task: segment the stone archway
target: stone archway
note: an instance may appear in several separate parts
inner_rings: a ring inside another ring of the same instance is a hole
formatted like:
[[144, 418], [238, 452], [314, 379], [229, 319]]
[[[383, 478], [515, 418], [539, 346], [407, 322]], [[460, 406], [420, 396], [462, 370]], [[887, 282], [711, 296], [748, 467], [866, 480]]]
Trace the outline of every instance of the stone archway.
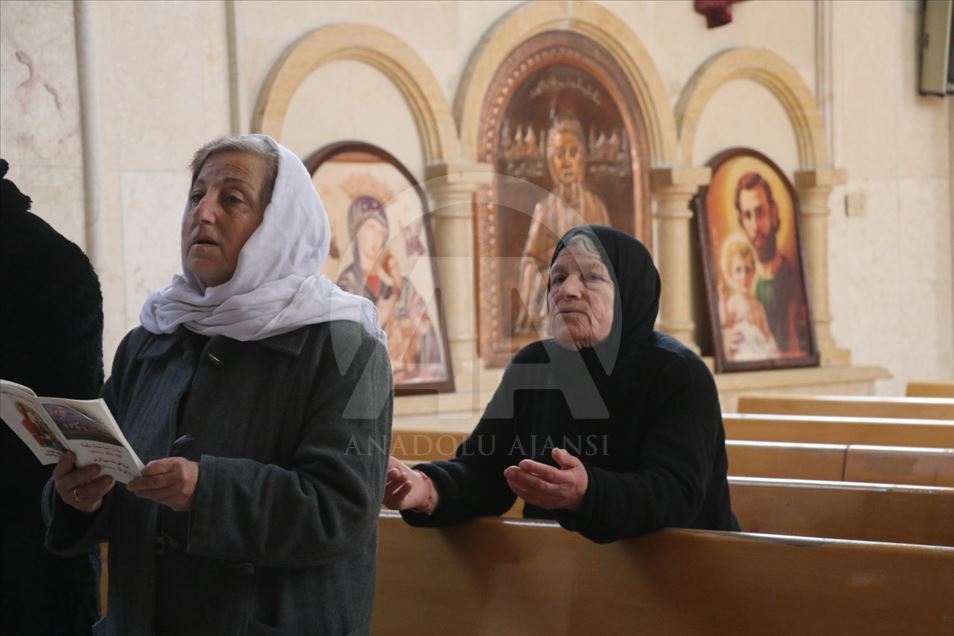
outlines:
[[766, 49], [752, 48], [738, 48], [719, 53], [708, 60], [697, 70], [684, 88], [676, 107], [676, 118], [678, 123], [680, 156], [684, 166], [693, 166], [695, 162], [693, 155], [698, 124], [709, 101], [715, 92], [729, 81], [748, 80], [764, 86], [778, 99], [790, 120], [796, 139], [800, 168], [794, 173], [794, 183], [800, 199], [802, 231], [816, 336], [823, 365], [850, 363], [850, 352], [838, 350], [831, 335], [831, 316], [829, 308], [828, 261], [828, 238], [827, 221], [830, 214], [828, 199], [834, 186], [845, 182], [845, 171], [832, 168], [830, 164], [823, 121], [814, 96], [795, 67], [780, 56]]
[[252, 130], [279, 138], [288, 107], [294, 94], [305, 79], [318, 68], [333, 61], [350, 60], [365, 63], [380, 71], [394, 83], [406, 100], [418, 128], [425, 164], [430, 165], [456, 161], [460, 155], [457, 133], [449, 105], [439, 84], [430, 69], [410, 46], [392, 33], [376, 27], [358, 24], [336, 24], [315, 29], [301, 37], [287, 48], [273, 66], [260, 93], [253, 118]]
[[678, 123], [680, 155], [683, 165], [690, 166], [694, 163], [693, 152], [697, 127], [705, 108], [713, 94], [727, 82], [744, 79], [756, 82], [768, 89], [780, 102], [789, 118], [796, 137], [800, 166], [803, 170], [827, 167], [829, 160], [823, 122], [813, 95], [796, 69], [780, 56], [766, 49], [740, 48], [720, 53], [707, 60], [693, 75], [683, 90], [676, 108], [676, 118]]
[[674, 163], [676, 148], [676, 124], [662, 79], [643, 44], [618, 16], [597, 4], [586, 2], [548, 2], [542, 1], [521, 6], [506, 15], [492, 27], [470, 58], [455, 99], [454, 111], [460, 132], [463, 157], [469, 161], [477, 161], [479, 146], [478, 134], [483, 99], [499, 66], [513, 49], [534, 35], [551, 30], [571, 31], [586, 36], [604, 47], [620, 65], [643, 110], [643, 120], [650, 146], [650, 161], [653, 166], [668, 166]]

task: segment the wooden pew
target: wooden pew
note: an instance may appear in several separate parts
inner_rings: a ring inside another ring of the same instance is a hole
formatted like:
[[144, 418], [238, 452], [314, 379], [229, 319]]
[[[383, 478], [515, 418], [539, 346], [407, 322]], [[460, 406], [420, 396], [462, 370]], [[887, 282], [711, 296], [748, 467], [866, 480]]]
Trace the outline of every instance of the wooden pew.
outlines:
[[762, 441], [827, 443], [832, 444], [862, 444], [888, 446], [904, 446], [954, 448], [954, 421], [915, 419], [897, 419], [818, 416], [749, 414], [723, 414], [723, 421], [728, 439]]
[[[731, 475], [830, 480], [843, 480], [848, 446], [843, 444], [786, 443], [730, 440], [726, 444]], [[392, 454], [410, 464], [427, 461], [445, 460], [453, 457], [453, 450], [440, 447], [436, 440], [452, 438], [452, 433], [426, 435], [396, 430], [391, 434], [393, 439]]]
[[[752, 532], [846, 539], [948, 546], [954, 547], [954, 487], [867, 483], [832, 480], [816, 480], [729, 476], [729, 481], [733, 509], [743, 529]], [[522, 518], [523, 500], [517, 499], [514, 505], [502, 516], [515, 519]]]
[[908, 382], [906, 389], [906, 397], [929, 398], [946, 398], [950, 399], [954, 398], [954, 382]]
[[849, 445], [846, 450], [843, 480], [849, 481], [939, 486], [954, 487], [954, 448], [908, 448], [858, 445]]
[[863, 396], [773, 395], [750, 395], [740, 397], [738, 403], [738, 412], [743, 413], [758, 413], [796, 415], [817, 415], [859, 417], [904, 418], [954, 420], [954, 399]]
[[829, 480], [838, 481], [843, 479], [848, 446], [835, 444], [789, 443], [730, 440], [726, 444], [729, 466], [729, 474], [734, 476], [776, 478]]
[[730, 476], [861, 482], [954, 487], [954, 448], [928, 448], [864, 445], [793, 443], [730, 440], [726, 442]]
[[464, 636], [491, 634], [872, 634], [949, 634], [954, 616], [949, 590], [954, 589], [954, 549], [947, 548], [684, 530], [670, 530], [601, 546], [550, 523], [484, 519], [442, 530], [411, 528], [392, 513], [383, 513], [379, 522], [379, 553], [372, 633], [379, 636], [455, 633]]
[[954, 546], [954, 488], [871, 484], [866, 483], [729, 477], [733, 509], [744, 531], [751, 532], [946, 546]]
[[457, 447], [466, 438], [470, 431], [457, 430], [448, 425], [446, 428], [420, 427], [396, 426], [392, 429], [392, 441], [391, 454], [402, 460], [415, 463], [420, 462], [447, 459], [454, 456]]
[[[954, 448], [954, 421], [923, 419], [909, 419], [725, 413], [722, 416], [728, 440], [832, 444], [854, 444]], [[471, 429], [451, 424], [440, 426], [421, 426], [411, 423], [396, 423], [392, 433], [392, 448], [396, 456], [412, 461], [429, 461], [450, 457], [458, 445], [469, 433]]]
[[[954, 449], [890, 447], [871, 445], [860, 446], [841, 444], [797, 443], [737, 440], [728, 440], [726, 444], [729, 462], [730, 475], [737, 476], [840, 481], [845, 480], [935, 486], [954, 486]], [[448, 459], [465, 434], [453, 431], [427, 431], [394, 429], [392, 454], [409, 463]], [[951, 445], [954, 446], [954, 427], [951, 427]]]

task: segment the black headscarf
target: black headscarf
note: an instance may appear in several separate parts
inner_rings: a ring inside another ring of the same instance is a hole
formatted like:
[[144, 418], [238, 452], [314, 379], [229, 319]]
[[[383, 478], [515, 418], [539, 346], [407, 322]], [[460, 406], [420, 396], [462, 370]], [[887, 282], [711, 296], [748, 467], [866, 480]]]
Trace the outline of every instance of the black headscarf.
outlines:
[[[592, 348], [607, 375], [613, 375], [617, 361], [632, 354], [652, 337], [658, 311], [661, 286], [659, 274], [646, 247], [636, 239], [616, 229], [604, 226], [588, 225], [571, 229], [557, 243], [551, 261], [551, 266], [572, 238], [581, 235], [587, 236], [595, 246], [608, 270], [615, 288], [613, 324], [609, 336]], [[588, 357], [588, 352], [583, 350], [583, 356]]]
[[499, 515], [512, 506], [516, 496], [503, 477], [503, 470], [525, 458], [556, 465], [549, 451], [559, 445], [582, 459], [588, 474], [588, 489], [579, 511], [547, 510], [525, 503], [523, 516], [558, 520], [564, 526], [600, 543], [645, 534], [668, 526], [722, 530], [739, 529], [731, 511], [724, 440], [717, 389], [706, 364], [674, 338], [654, 331], [661, 288], [660, 277], [646, 248], [634, 238], [608, 227], [582, 226], [565, 234], [554, 250], [553, 261], [576, 235], [588, 235], [607, 267], [615, 287], [614, 317], [609, 337], [593, 346], [578, 351], [564, 348], [551, 339], [531, 343], [514, 356], [474, 432], [461, 445], [454, 460], [417, 465], [441, 492], [441, 503], [430, 516], [405, 510], [402, 514], [411, 525], [442, 526], [465, 521], [478, 515]]
[[3, 212], [16, 213], [26, 212], [30, 210], [31, 204], [31, 198], [22, 193], [14, 183], [5, 177], [9, 167], [8, 163], [5, 159], [0, 159], [0, 199], [3, 203], [2, 208]]

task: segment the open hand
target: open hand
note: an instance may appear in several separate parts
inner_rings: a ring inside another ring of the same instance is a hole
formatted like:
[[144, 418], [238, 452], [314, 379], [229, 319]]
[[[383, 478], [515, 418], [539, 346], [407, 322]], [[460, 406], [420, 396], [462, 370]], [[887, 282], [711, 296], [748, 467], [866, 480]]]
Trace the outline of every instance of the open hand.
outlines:
[[127, 483], [128, 490], [136, 496], [158, 502], [176, 511], [188, 511], [192, 509], [195, 490], [198, 478], [199, 464], [180, 457], [169, 457], [151, 461], [144, 468], [141, 476]]
[[103, 498], [116, 484], [112, 477], [105, 475], [100, 475], [101, 469], [99, 465], [93, 464], [79, 468], [75, 466], [76, 457], [73, 452], [67, 452], [61, 456], [53, 472], [54, 484], [57, 492], [66, 504], [78, 510], [89, 513], [96, 511], [102, 506]]
[[550, 466], [530, 459], [522, 460], [518, 465], [509, 467], [503, 472], [511, 490], [526, 502], [543, 509], [551, 510], [564, 509], [576, 512], [581, 507], [588, 484], [588, 476], [582, 461], [563, 449], [553, 449], [552, 456], [560, 468]]

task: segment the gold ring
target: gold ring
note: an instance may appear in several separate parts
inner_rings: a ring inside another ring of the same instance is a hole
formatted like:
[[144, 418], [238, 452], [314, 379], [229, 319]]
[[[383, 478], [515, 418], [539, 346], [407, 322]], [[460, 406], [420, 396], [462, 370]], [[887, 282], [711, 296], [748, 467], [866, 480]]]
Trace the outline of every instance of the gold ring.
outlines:
[[77, 490], [75, 487], [72, 491], [73, 496], [76, 502], [81, 502], [82, 500], [78, 494]]

